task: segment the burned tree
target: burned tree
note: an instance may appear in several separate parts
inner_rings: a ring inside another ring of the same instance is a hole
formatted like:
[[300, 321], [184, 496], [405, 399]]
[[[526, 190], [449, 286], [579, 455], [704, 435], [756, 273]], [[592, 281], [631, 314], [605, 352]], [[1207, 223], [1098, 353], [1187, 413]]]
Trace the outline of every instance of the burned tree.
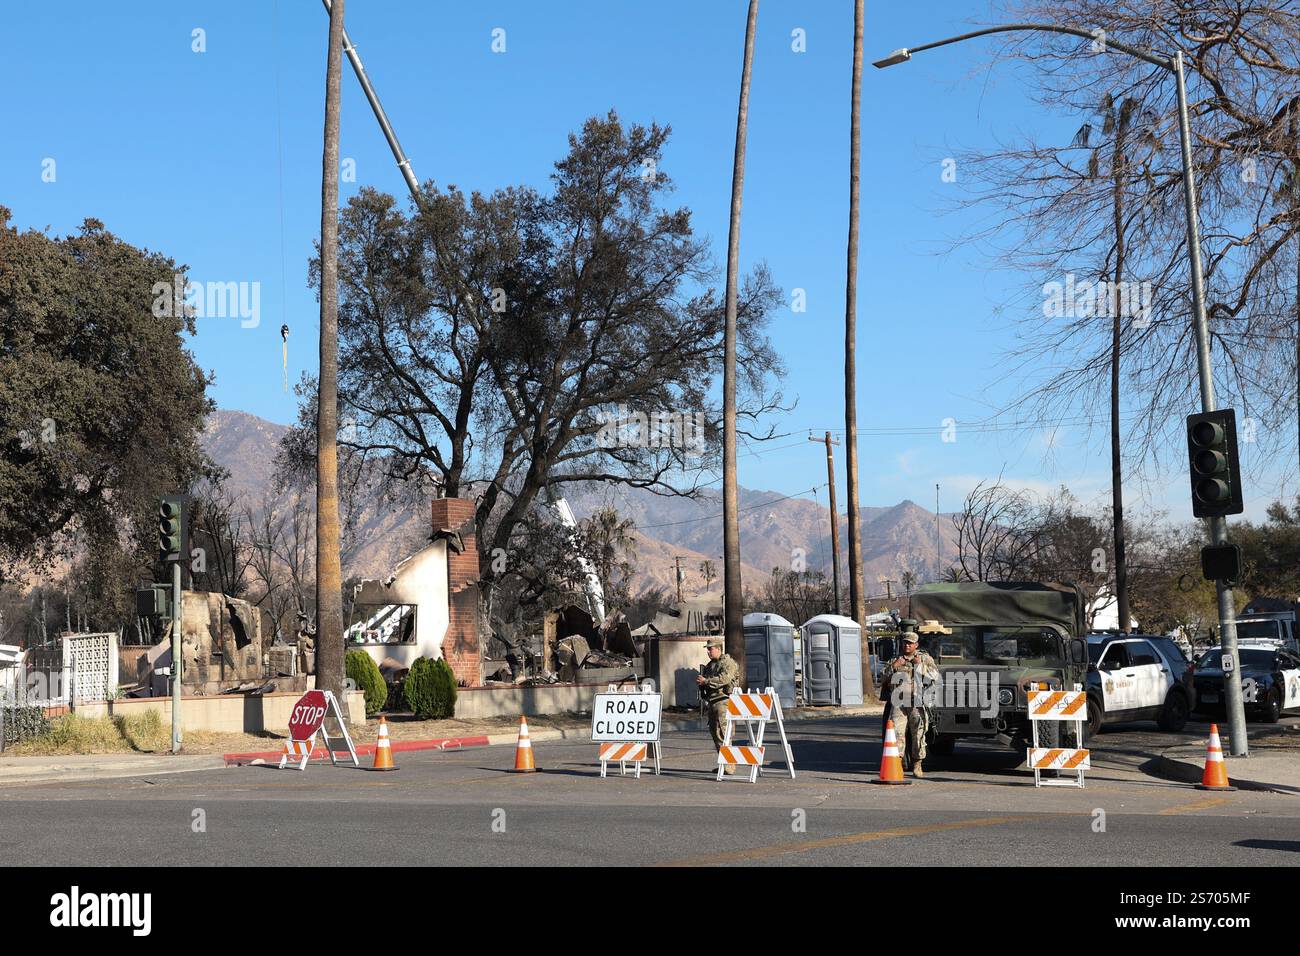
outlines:
[[[707, 468], [716, 467], [720, 410], [710, 398], [721, 362], [725, 309], [710, 282], [714, 276], [705, 245], [693, 233], [690, 211], [659, 206], [671, 183], [660, 167], [667, 128], [623, 125], [613, 114], [587, 121], [555, 168], [549, 193], [516, 186], [486, 196], [428, 184], [408, 217], [389, 196], [366, 189], [342, 210], [340, 226], [340, 447], [381, 471], [385, 485], [458, 496], [474, 493], [484, 580], [490, 584], [524, 566], [520, 555], [530, 517], [570, 483], [617, 482], [665, 494], [694, 495]], [[781, 401], [768, 384], [782, 369], [762, 330], [780, 294], [761, 267], [741, 286], [738, 348], [746, 435], [760, 440], [768, 435], [753, 423]], [[299, 460], [310, 453], [310, 399], [296, 437]]]

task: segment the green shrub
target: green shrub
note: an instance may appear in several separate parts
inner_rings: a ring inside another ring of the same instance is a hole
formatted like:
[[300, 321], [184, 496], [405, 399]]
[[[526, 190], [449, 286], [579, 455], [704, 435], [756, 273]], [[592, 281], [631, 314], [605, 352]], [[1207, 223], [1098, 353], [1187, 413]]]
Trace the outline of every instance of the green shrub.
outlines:
[[345, 675], [354, 682], [357, 688], [363, 691], [367, 718], [373, 716], [383, 709], [388, 697], [388, 688], [378, 666], [370, 656], [363, 651], [357, 650], [348, 650], [345, 657]]
[[412, 665], [404, 683], [403, 693], [408, 707], [416, 717], [423, 719], [441, 719], [453, 717], [457, 693], [454, 675], [446, 661], [439, 659], [418, 658]]

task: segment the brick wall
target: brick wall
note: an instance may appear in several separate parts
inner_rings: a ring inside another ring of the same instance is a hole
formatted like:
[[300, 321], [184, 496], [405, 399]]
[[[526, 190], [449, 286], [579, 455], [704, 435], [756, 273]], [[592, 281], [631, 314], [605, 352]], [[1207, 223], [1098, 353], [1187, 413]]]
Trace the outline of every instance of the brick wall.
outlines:
[[479, 636], [479, 593], [477, 585], [479, 578], [479, 557], [474, 522], [476, 507], [472, 500], [457, 498], [433, 499], [431, 511], [431, 525], [434, 532], [445, 529], [459, 532], [464, 545], [462, 553], [455, 553], [451, 547], [447, 548], [449, 588], [449, 629], [443, 644], [443, 653], [458, 681], [470, 686], [480, 686], [482, 651]]

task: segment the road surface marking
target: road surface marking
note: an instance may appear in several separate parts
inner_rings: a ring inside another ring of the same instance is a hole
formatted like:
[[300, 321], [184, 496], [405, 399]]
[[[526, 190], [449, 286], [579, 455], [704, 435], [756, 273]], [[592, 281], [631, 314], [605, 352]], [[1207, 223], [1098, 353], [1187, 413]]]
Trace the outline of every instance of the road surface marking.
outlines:
[[1029, 821], [1056, 814], [1039, 814], [990, 817], [865, 832], [818, 840], [795, 841], [758, 847], [752, 849], [676, 860], [655, 864], [659, 867], [701, 866], [745, 862], [775, 856], [826, 848], [846, 846], [895, 838], [947, 831]]
[[1223, 805], [1231, 802], [1231, 797], [1208, 797], [1185, 804], [1168, 808], [1158, 811], [1158, 815], [1166, 815], [1193, 812]]

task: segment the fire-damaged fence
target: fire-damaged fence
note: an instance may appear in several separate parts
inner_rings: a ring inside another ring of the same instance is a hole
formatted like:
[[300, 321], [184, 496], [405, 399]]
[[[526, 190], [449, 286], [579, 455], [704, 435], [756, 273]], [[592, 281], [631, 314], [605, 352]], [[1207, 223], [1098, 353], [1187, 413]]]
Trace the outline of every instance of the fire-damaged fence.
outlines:
[[0, 660], [0, 746], [48, 732], [51, 718], [75, 709], [79, 702], [104, 700], [114, 695], [118, 681], [117, 635], [110, 633], [64, 634], [57, 645], [28, 649]]

